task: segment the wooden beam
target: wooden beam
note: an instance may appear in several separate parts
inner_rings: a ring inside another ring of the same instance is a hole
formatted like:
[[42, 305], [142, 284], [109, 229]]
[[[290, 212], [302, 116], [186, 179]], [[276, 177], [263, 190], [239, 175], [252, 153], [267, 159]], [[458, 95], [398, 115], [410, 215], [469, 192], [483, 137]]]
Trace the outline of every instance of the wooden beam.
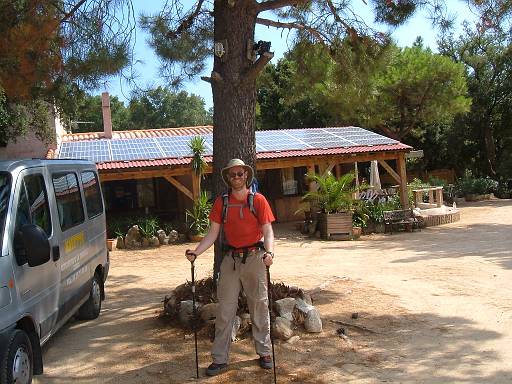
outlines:
[[[176, 166], [161, 168], [152, 167], [144, 168], [131, 168], [126, 170], [122, 169], [114, 170], [100, 170], [99, 174], [101, 182], [108, 181], [122, 180], [143, 179], [156, 177], [175, 176], [192, 175], [192, 170], [189, 165], [176, 165]], [[212, 173], [212, 166], [207, 166], [205, 173]]]
[[329, 172], [331, 172], [334, 167], [335, 167], [337, 163], [336, 161], [332, 161], [328, 163], [323, 173], [323, 175], [325, 175]]
[[177, 188], [179, 190], [182, 192], [193, 201], [194, 201], [194, 198], [193, 193], [177, 180], [174, 177], [165, 175], [164, 178]]
[[387, 152], [373, 152], [360, 154], [315, 156], [309, 157], [295, 157], [276, 159], [261, 159], [257, 160], [257, 166], [258, 170], [306, 166], [306, 167], [314, 162], [316, 164], [329, 163], [333, 162], [338, 163], [343, 163], [366, 162], [373, 160], [393, 160], [397, 158], [399, 154], [405, 152], [393, 151]]
[[405, 153], [400, 153], [398, 159], [398, 168], [401, 181], [400, 184], [400, 198], [403, 210], [409, 208], [409, 204], [407, 186], [406, 166], [405, 157]]
[[396, 180], [398, 184], [401, 184], [401, 179], [400, 177], [385, 160], [378, 160], [379, 164], [381, 164], [390, 175]]

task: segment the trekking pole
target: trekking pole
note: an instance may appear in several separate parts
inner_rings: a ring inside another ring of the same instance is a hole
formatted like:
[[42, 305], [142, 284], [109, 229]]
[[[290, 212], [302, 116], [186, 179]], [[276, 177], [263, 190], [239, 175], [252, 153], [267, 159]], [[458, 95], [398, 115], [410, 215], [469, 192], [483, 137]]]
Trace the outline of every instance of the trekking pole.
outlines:
[[[196, 374], [196, 378], [199, 379], [198, 358], [197, 334], [197, 329], [196, 325], [197, 317], [197, 312], [195, 300], [195, 267], [194, 262], [195, 264], [195, 258], [191, 263], [191, 270], [192, 286], [191, 288], [192, 292], [193, 310], [193, 314], [192, 325], [194, 332], [195, 352]], [[196, 256], [192, 251], [187, 251], [187, 254]]]
[[274, 375], [274, 384], [277, 384], [276, 371], [275, 355], [274, 348], [274, 341], [272, 335], [272, 293], [271, 288], [270, 271], [270, 267], [266, 266], [267, 275], [267, 279], [268, 301], [269, 316], [270, 326], [270, 335], [272, 350], [273, 373]]

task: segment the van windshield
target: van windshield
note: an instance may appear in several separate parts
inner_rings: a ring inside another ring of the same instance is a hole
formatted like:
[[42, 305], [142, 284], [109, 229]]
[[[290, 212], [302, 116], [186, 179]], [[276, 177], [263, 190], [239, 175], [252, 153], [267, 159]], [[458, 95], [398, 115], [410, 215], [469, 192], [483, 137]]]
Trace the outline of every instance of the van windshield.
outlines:
[[[10, 173], [0, 172], [0, 249], [3, 242], [3, 238], [5, 223], [5, 219], [6, 219], [9, 202], [10, 192], [11, 186], [11, 182]], [[0, 254], [1, 257], [1, 251]]]

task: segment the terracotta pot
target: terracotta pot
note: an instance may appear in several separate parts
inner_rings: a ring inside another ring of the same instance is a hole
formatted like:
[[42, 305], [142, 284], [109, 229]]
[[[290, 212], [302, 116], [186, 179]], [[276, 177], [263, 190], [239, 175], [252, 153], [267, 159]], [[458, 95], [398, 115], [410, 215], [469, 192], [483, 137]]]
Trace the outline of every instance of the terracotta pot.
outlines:
[[352, 237], [355, 239], [361, 238], [360, 237], [362, 233], [362, 228], [360, 227], [352, 227]]
[[107, 249], [110, 251], [114, 251], [112, 250], [116, 247], [117, 239], [107, 239]]
[[188, 236], [190, 241], [195, 242], [200, 242], [204, 237], [204, 235], [197, 235], [189, 234], [189, 236]]

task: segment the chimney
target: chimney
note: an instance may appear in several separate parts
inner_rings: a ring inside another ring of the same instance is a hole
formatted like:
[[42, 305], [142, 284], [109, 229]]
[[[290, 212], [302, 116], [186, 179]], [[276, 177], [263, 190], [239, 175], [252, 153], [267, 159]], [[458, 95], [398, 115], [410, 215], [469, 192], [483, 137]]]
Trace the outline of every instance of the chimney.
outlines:
[[110, 102], [109, 93], [107, 92], [103, 92], [102, 95], [102, 109], [103, 119], [104, 133], [104, 137], [110, 139], [112, 138], [112, 124], [111, 115]]

